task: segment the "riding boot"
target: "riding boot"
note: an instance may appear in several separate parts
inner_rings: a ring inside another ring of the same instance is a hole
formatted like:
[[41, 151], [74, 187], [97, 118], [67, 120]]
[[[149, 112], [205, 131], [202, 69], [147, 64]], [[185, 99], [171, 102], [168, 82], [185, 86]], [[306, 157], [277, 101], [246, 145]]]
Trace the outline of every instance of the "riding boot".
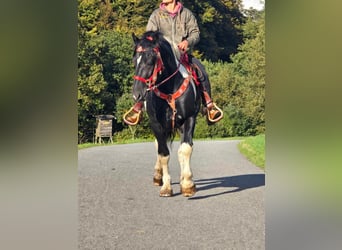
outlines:
[[212, 100], [210, 96], [211, 88], [210, 89], [210, 84], [207, 73], [206, 73], [204, 68], [201, 70], [200, 66], [193, 62], [196, 60], [192, 60], [193, 64], [192, 63], [192, 68], [195, 72], [197, 77], [197, 79], [200, 84], [200, 89], [202, 93], [202, 102], [205, 107], [203, 111], [204, 115], [206, 112], [207, 116], [207, 120], [209, 125], [210, 125], [217, 122], [223, 118], [223, 113], [221, 109], [217, 107], [217, 106]]
[[141, 121], [142, 115], [143, 102], [137, 102], [129, 111], [124, 114], [123, 119], [126, 124], [131, 125], [133, 126], [137, 124]]

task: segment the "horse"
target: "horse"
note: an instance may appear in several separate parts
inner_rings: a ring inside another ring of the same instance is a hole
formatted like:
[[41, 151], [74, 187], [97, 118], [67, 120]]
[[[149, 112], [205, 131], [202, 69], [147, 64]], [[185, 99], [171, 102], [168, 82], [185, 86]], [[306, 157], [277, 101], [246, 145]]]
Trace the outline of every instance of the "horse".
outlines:
[[192, 179], [193, 176], [190, 165], [190, 160], [192, 152], [194, 131], [196, 122], [196, 118], [199, 112], [201, 104], [201, 99], [199, 89], [196, 85], [191, 74], [189, 74], [175, 56], [170, 44], [159, 32], [148, 31], [139, 38], [133, 33], [132, 36], [135, 45], [133, 57], [135, 72], [133, 84], [133, 99], [137, 102], [145, 100], [145, 106], [149, 119], [150, 126], [156, 140], [157, 158], [154, 168], [153, 183], [157, 186], [162, 186], [159, 193], [161, 197], [168, 197], [173, 195], [168, 165], [170, 156], [170, 152], [168, 146], [173, 140], [176, 132], [179, 131], [180, 137], [180, 145], [178, 151], [178, 158], [180, 166], [180, 190], [184, 197], [188, 197], [193, 196], [196, 192], [196, 186]]

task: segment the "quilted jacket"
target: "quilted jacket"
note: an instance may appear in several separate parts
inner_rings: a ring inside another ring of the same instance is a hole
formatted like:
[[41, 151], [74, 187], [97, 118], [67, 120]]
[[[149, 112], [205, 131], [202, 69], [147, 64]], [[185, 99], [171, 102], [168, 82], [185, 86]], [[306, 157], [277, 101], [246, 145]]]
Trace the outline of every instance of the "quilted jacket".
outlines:
[[162, 33], [165, 39], [169, 41], [173, 46], [173, 48], [179, 59], [179, 51], [176, 45], [185, 39], [188, 41], [188, 47], [191, 48], [198, 43], [200, 38], [199, 36], [200, 32], [198, 26], [196, 18], [190, 10], [184, 7], [182, 7], [178, 13], [173, 17], [164, 9], [160, 7], [153, 12], [150, 17], [145, 31], [158, 31]]

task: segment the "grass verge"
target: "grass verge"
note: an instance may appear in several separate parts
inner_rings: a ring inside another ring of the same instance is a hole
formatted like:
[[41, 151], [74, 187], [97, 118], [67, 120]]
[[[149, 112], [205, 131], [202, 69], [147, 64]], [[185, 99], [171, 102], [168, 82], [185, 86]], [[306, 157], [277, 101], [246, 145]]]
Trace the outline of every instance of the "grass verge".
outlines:
[[143, 142], [152, 142], [155, 140], [153, 139], [126, 139], [128, 140], [123, 140], [115, 141], [112, 143], [106, 141], [105, 143], [96, 143], [98, 144], [92, 143], [88, 143], [78, 144], [78, 149], [82, 149], [87, 148], [99, 146], [106, 146], [122, 144], [138, 143]]
[[238, 144], [238, 147], [241, 153], [250, 161], [257, 166], [264, 169], [265, 167], [265, 137], [264, 133], [259, 135], [245, 138], [243, 141]]

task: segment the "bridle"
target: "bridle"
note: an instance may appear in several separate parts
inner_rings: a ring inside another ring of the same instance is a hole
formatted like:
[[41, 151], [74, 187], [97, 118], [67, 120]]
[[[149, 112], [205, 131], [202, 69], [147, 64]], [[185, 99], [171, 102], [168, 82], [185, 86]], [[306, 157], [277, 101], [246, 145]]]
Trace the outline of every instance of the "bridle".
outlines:
[[[157, 80], [158, 74], [161, 74], [164, 68], [164, 65], [161, 57], [160, 52], [158, 47], [154, 48], [153, 47], [153, 51], [157, 54], [157, 61], [155, 65], [152, 73], [150, 77], [148, 78], [144, 78], [140, 76], [134, 75], [133, 77], [134, 79], [142, 82], [148, 85], [148, 89], [149, 89], [153, 86], [154, 86]], [[146, 52], [147, 50], [142, 47], [143, 46], [138, 46], [136, 50], [138, 53]]]
[[[157, 54], [157, 61], [154, 67], [154, 69], [150, 77], [146, 79], [140, 76], [134, 75], [133, 77], [134, 79], [142, 82], [148, 85], [147, 91], [153, 90], [155, 89], [169, 80], [174, 76], [176, 75], [179, 70], [180, 66], [180, 62], [178, 63], [176, 71], [172, 73], [172, 74], [162, 81], [160, 83], [156, 84], [158, 74], [161, 74], [164, 69], [164, 65], [161, 57], [160, 52], [158, 47], [154, 48], [153, 47], [153, 51]], [[137, 53], [146, 52], [147, 50], [142, 47], [143, 46], [138, 46], [136, 50]]]

